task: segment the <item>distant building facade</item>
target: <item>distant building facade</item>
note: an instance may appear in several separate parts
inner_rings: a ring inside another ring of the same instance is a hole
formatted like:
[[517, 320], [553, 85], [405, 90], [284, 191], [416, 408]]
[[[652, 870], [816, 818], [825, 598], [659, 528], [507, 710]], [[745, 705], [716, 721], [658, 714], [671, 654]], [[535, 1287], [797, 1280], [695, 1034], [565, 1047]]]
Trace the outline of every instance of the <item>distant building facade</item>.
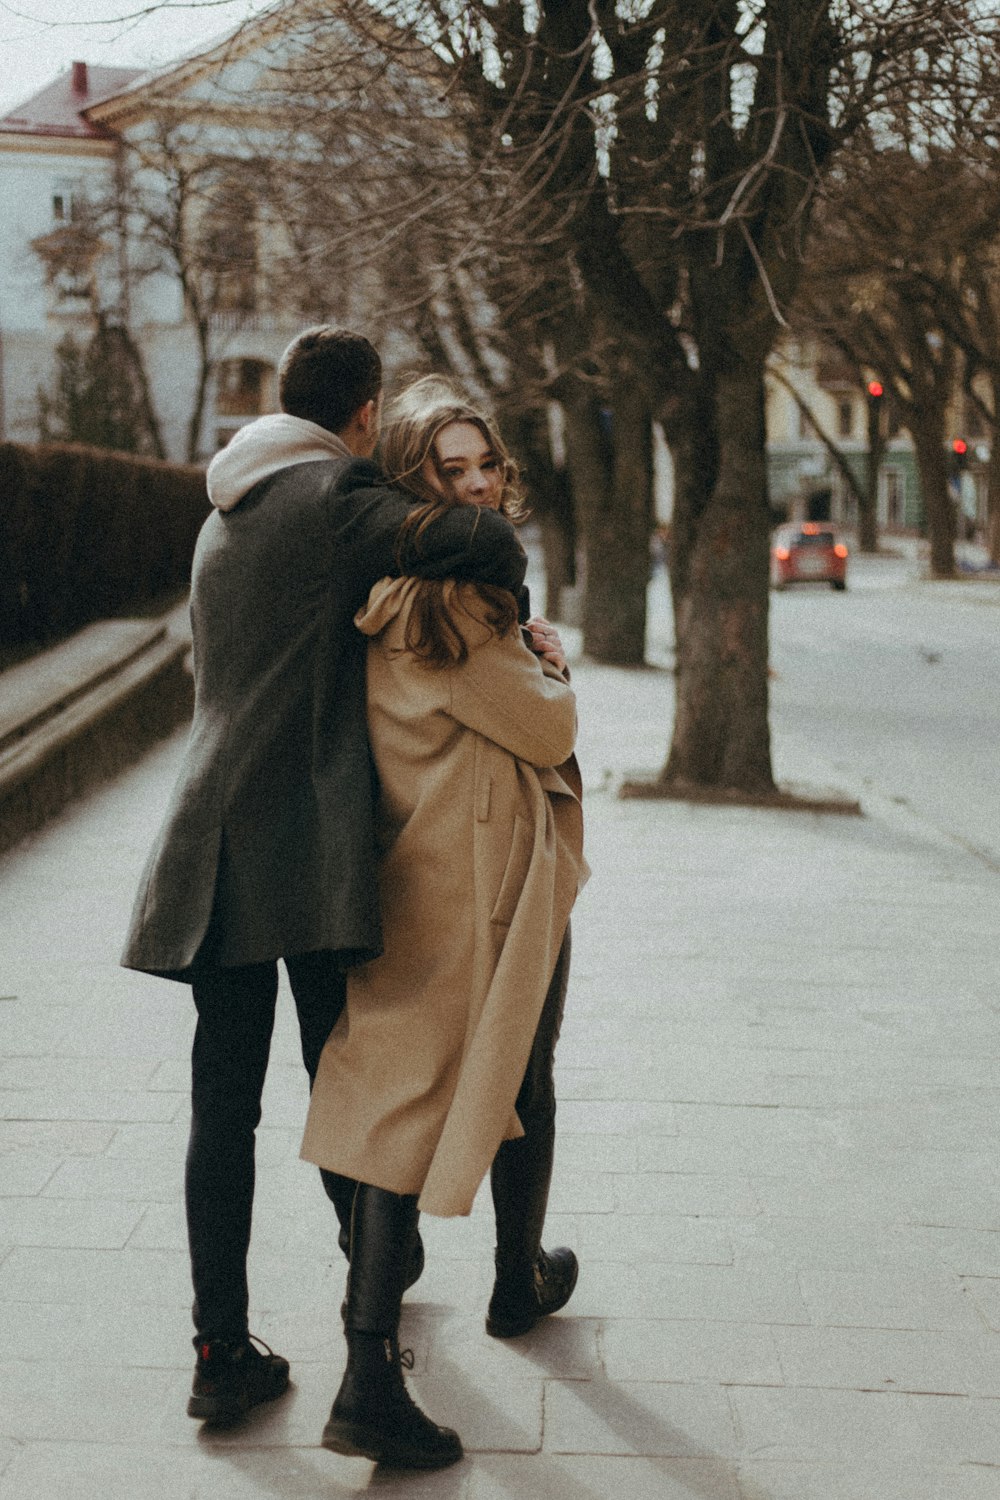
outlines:
[[[771, 507], [793, 519], [828, 519], [851, 529], [857, 524], [856, 496], [830, 451], [832, 442], [863, 489], [868, 463], [868, 397], [865, 385], [835, 354], [789, 339], [779, 346], [771, 361], [767, 383], [768, 470]], [[884, 443], [878, 477], [877, 520], [880, 531], [921, 533], [924, 527], [923, 501], [912, 439], [895, 417], [889, 396], [882, 398], [881, 427]], [[987, 493], [986, 463], [988, 459], [983, 422], [973, 406], [957, 399], [951, 425], [954, 437], [967, 444], [966, 462], [952, 474], [951, 487], [958, 516], [968, 529], [985, 526]]]
[[[363, 288], [331, 287], [332, 305], [304, 307], [290, 276], [282, 283], [269, 274], [268, 257], [286, 251], [276, 217], [260, 207], [244, 180], [250, 155], [264, 159], [279, 133], [276, 84], [291, 41], [287, 15], [273, 12], [207, 51], [151, 73], [74, 63], [71, 69], [0, 122], [0, 344], [0, 439], [35, 443], [40, 437], [39, 390], [50, 388], [57, 375], [58, 351], [68, 335], [84, 344], [99, 325], [126, 330], [139, 356], [161, 448], [168, 459], [205, 461], [242, 425], [277, 406], [277, 364], [286, 345], [307, 323], [329, 319], [371, 326]], [[171, 252], [169, 216], [178, 178], [170, 178], [162, 144], [169, 134], [187, 179], [198, 178], [197, 202], [185, 209], [188, 235], [193, 214], [202, 257], [199, 307], [193, 306]], [[374, 329], [391, 364], [410, 355]], [[115, 226], [107, 209], [117, 191], [122, 206]], [[125, 163], [131, 176], [122, 188]], [[98, 229], [94, 206], [102, 205]]]

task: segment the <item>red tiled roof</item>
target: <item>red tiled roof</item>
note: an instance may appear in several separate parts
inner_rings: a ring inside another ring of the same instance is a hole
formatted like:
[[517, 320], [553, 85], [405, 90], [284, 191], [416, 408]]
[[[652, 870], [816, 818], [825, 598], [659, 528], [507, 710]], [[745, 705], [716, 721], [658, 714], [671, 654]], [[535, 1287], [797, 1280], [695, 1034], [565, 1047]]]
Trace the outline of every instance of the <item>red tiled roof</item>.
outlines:
[[81, 112], [98, 101], [112, 96], [143, 75], [144, 69], [100, 66], [74, 62], [72, 68], [0, 120], [0, 133], [41, 136], [108, 139], [114, 134], [104, 127], [88, 121]]

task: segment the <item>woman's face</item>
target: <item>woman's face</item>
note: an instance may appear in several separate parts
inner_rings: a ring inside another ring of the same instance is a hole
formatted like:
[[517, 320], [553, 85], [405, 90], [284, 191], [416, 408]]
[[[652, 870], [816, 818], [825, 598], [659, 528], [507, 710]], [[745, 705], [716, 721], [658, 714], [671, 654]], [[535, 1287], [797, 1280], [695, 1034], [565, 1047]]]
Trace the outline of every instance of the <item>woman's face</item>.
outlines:
[[502, 502], [503, 481], [499, 463], [490, 442], [473, 422], [455, 421], [442, 428], [435, 439], [433, 451], [423, 465], [422, 476], [434, 489], [450, 495], [460, 503], [481, 505], [498, 510]]

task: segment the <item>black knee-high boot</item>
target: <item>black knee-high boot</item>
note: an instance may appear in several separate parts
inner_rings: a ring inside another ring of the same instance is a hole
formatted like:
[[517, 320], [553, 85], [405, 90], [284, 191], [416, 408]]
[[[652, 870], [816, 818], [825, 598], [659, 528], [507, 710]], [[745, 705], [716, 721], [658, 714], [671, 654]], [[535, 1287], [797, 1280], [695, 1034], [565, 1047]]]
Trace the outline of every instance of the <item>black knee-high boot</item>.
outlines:
[[567, 932], [548, 991], [516, 1107], [526, 1135], [501, 1145], [491, 1167], [491, 1186], [496, 1222], [496, 1280], [488, 1311], [485, 1329], [494, 1337], [513, 1337], [528, 1331], [543, 1317], [562, 1308], [573, 1294], [578, 1274], [578, 1262], [572, 1250], [562, 1247], [546, 1253], [541, 1244], [554, 1156], [555, 1126], [554, 1051], [562, 1019], [569, 971], [570, 939]]
[[444, 1467], [462, 1457], [463, 1449], [456, 1432], [433, 1423], [413, 1402], [404, 1385], [398, 1336], [401, 1302], [411, 1258], [417, 1220], [416, 1197], [391, 1193], [360, 1182], [354, 1198], [350, 1266], [345, 1307], [345, 1333], [348, 1349], [347, 1367], [322, 1437], [323, 1446], [338, 1453], [363, 1456], [394, 1467], [430, 1469]]

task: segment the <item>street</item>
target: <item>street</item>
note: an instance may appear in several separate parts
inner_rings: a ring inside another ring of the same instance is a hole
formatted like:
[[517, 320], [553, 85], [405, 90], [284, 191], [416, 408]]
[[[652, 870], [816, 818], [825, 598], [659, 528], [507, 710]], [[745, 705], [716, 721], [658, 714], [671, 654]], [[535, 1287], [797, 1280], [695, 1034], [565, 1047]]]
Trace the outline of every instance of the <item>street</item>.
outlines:
[[906, 562], [895, 559], [853, 557], [848, 591], [842, 595], [818, 585], [772, 594], [772, 729], [775, 742], [796, 738], [824, 748], [834, 769], [856, 786], [896, 802], [1000, 868], [1000, 586], [966, 583], [938, 585], [913, 583]]
[[[809, 779], [832, 783], [863, 800], [878, 797], [1000, 868], [1000, 583], [968, 582], [933, 584], [919, 580], [913, 556], [851, 557], [848, 591], [840, 594], [823, 585], [802, 585], [770, 594], [772, 751], [777, 779], [786, 779], [790, 766], [815, 765]], [[609, 737], [595, 737], [586, 697], [594, 679], [588, 675], [581, 712], [581, 758], [586, 770], [650, 776], [666, 758], [672, 714], [672, 624], [667, 584], [658, 570], [649, 588], [648, 661], [664, 675], [661, 694], [635, 693], [636, 716]], [[598, 694], [606, 690], [608, 669], [594, 668]], [[576, 646], [577, 632], [566, 632]]]

